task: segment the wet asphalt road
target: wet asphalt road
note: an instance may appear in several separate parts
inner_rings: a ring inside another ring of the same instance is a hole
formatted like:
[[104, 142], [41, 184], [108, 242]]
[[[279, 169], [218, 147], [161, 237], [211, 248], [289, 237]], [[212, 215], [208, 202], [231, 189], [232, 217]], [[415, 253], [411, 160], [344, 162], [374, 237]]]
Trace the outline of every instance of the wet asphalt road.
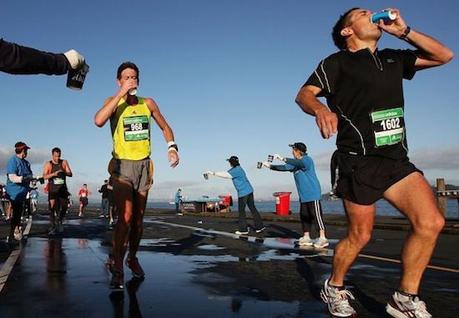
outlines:
[[[125, 269], [126, 287], [123, 293], [111, 293], [108, 286], [110, 276], [104, 268], [104, 262], [109, 252], [111, 233], [104, 218], [69, 219], [63, 236], [50, 238], [46, 236], [47, 217], [38, 215], [34, 219], [29, 237], [24, 241], [21, 254], [0, 295], [0, 317], [249, 317], [329, 317], [319, 295], [322, 281], [329, 276], [332, 250], [297, 249], [292, 242], [298, 237], [299, 223], [266, 222], [268, 228], [264, 233], [241, 238], [231, 234], [237, 225], [234, 219], [164, 216], [153, 216], [146, 218], [144, 235], [138, 257], [146, 273], [146, 279], [142, 282], [132, 280], [129, 272]], [[347, 283], [355, 296], [359, 317], [387, 317], [384, 309], [387, 299], [397, 285], [400, 265], [386, 261], [360, 258], [348, 275]], [[422, 295], [434, 317], [455, 317], [459, 309], [459, 273], [428, 269], [422, 285]], [[365, 254], [397, 258], [405, 232], [380, 230], [366, 249]], [[457, 269], [458, 235], [442, 235], [432, 264]], [[328, 232], [333, 246], [345, 233], [345, 228], [329, 227]]]

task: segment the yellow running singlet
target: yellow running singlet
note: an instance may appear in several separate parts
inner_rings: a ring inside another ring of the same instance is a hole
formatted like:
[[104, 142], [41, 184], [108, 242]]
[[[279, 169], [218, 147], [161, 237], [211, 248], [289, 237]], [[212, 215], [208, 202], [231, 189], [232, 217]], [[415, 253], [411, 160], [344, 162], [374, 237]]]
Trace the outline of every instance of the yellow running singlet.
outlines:
[[151, 152], [150, 137], [150, 124], [151, 112], [146, 103], [144, 98], [138, 97], [138, 104], [134, 105], [128, 105], [124, 99], [120, 100], [115, 114], [111, 117], [110, 121], [113, 140], [113, 157], [117, 159], [136, 160], [140, 160], [149, 157]]

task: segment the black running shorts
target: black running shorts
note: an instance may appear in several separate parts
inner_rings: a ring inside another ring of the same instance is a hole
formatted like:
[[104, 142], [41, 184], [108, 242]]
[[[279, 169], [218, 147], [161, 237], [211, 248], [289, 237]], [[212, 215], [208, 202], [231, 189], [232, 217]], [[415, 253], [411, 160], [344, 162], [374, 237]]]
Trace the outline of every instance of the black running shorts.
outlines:
[[401, 159], [393, 159], [376, 156], [371, 156], [353, 155], [336, 151], [332, 158], [334, 161], [331, 166], [336, 165], [338, 172], [335, 191], [337, 196], [355, 203], [363, 205], [370, 205], [382, 198], [384, 193], [387, 189], [413, 172], [418, 172], [422, 174], [422, 171], [418, 169], [409, 161], [408, 157]]
[[66, 187], [62, 187], [58, 189], [56, 189], [53, 191], [48, 192], [48, 200], [67, 199], [69, 195], [69, 193]]
[[80, 197], [80, 198], [79, 200], [82, 206], [87, 206], [88, 204], [88, 197]]

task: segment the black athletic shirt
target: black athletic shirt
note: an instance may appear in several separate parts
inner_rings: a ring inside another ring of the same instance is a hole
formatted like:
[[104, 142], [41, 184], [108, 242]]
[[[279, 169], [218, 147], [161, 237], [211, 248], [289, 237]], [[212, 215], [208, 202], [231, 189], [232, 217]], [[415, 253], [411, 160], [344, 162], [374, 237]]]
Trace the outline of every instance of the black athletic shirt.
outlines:
[[53, 177], [49, 179], [49, 183], [48, 190], [49, 193], [53, 193], [60, 192], [62, 188], [63, 189], [66, 189], [66, 175], [64, 171], [63, 164], [62, 166], [63, 160], [58, 159], [60, 160], [57, 164], [53, 163], [53, 161], [49, 161], [52, 167], [51, 172], [53, 173], [57, 171], [62, 170], [62, 171], [57, 177]]
[[317, 68], [304, 85], [312, 85], [322, 89], [320, 96], [324, 96], [330, 109], [338, 115], [338, 132], [336, 144], [339, 151], [353, 154], [381, 156], [396, 159], [406, 158], [407, 154], [407, 147], [403, 116], [404, 110], [403, 79], [412, 79], [416, 71], [414, 66], [416, 58], [413, 50], [403, 50], [385, 49], [380, 51], [376, 50], [373, 55], [369, 49], [363, 49], [356, 52], [341, 51], [331, 55], [321, 61]]

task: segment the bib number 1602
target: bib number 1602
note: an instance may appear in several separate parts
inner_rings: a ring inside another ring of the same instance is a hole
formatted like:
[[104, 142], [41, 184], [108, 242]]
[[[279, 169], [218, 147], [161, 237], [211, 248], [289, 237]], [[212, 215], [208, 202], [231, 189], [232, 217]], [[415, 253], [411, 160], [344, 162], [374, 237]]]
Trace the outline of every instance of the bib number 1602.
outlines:
[[389, 130], [398, 128], [402, 127], [400, 125], [400, 118], [390, 118], [392, 119], [382, 120], [380, 123], [381, 127], [382, 125], [383, 130]]

